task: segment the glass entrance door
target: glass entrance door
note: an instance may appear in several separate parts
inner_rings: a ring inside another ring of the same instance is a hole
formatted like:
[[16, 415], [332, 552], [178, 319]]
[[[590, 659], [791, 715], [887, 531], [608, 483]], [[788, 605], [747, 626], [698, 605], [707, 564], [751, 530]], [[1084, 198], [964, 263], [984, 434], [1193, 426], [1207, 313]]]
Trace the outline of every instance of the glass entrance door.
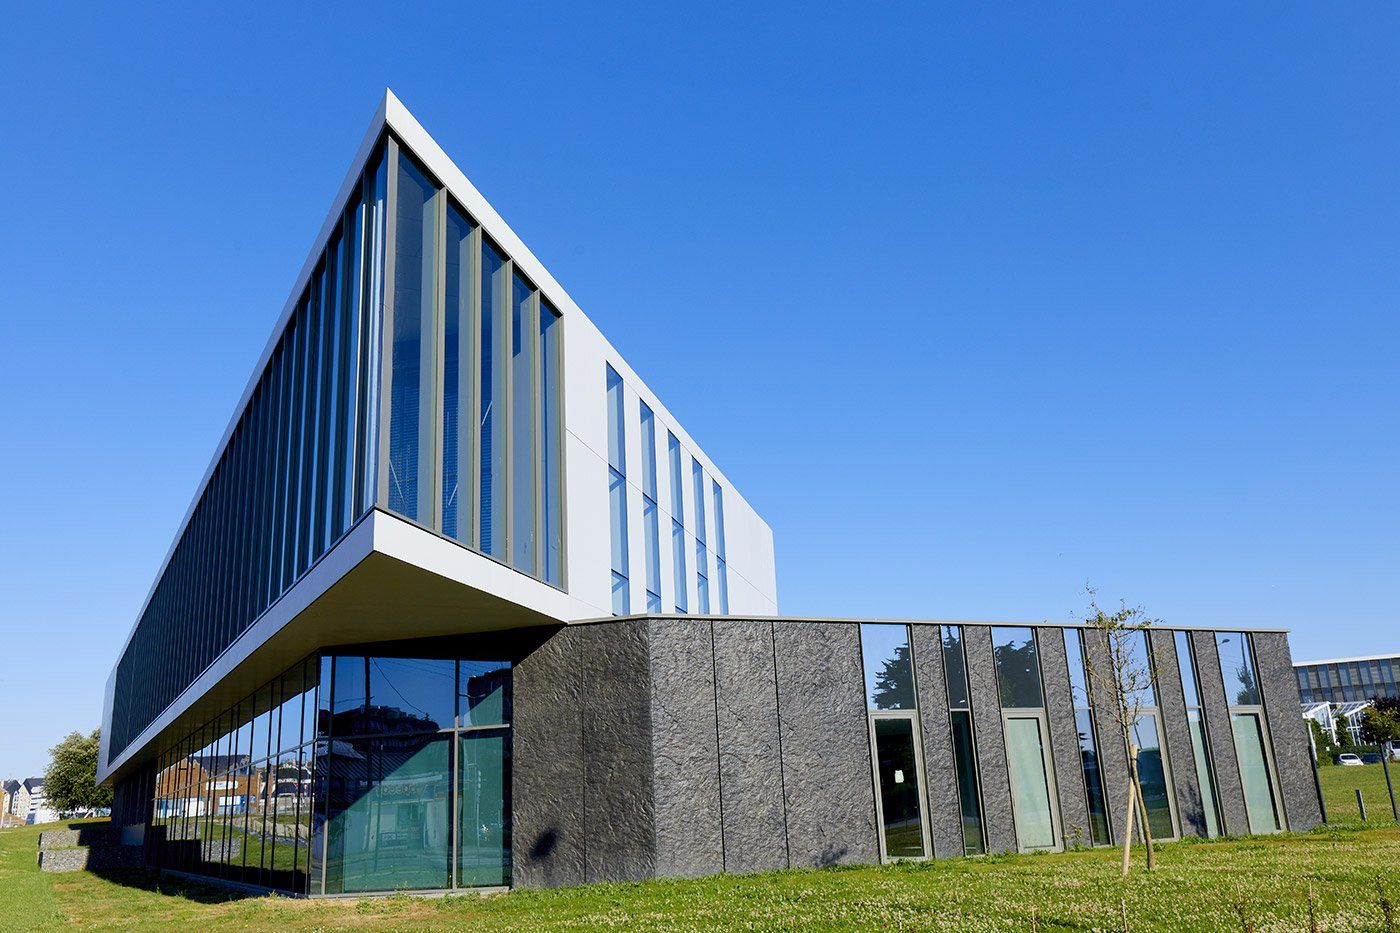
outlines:
[[926, 843], [927, 833], [924, 824], [917, 733], [913, 716], [871, 716], [871, 728], [875, 751], [876, 775], [879, 793], [877, 799], [883, 857], [887, 859], [904, 858], [922, 858], [928, 855]]

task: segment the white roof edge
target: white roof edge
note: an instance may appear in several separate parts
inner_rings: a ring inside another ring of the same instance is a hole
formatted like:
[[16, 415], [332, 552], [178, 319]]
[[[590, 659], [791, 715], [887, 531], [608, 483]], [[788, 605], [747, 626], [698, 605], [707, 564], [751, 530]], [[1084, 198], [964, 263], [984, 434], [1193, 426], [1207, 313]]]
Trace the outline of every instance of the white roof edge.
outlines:
[[1380, 660], [1400, 660], [1400, 652], [1354, 657], [1308, 661], [1294, 661], [1294, 667], [1303, 667], [1327, 664], [1334, 664], [1351, 663]]
[[[629, 620], [654, 619], [737, 621], [759, 621], [813, 623], [933, 625], [945, 625], [993, 627], [1070, 628], [1082, 629], [1091, 627], [1084, 622], [1072, 621], [1057, 622], [1048, 620], [1030, 621], [945, 619], [931, 618], [874, 618], [798, 615], [760, 615], [754, 614], [732, 615], [655, 613], [638, 613], [624, 616], [605, 616], [571, 621], [566, 624], [591, 624]], [[1233, 632], [1265, 634], [1289, 634], [1291, 629], [1279, 628], [1198, 626], [1161, 623], [1144, 627], [1146, 631]]]

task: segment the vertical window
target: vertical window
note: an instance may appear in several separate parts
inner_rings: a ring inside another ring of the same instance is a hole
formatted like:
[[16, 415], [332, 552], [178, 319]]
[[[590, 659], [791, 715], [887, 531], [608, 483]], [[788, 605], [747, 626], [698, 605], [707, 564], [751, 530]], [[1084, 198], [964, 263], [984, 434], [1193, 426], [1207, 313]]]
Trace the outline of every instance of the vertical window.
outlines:
[[971, 855], [985, 852], [976, 749], [961, 626], [942, 626], [942, 653], [950, 713], [950, 727], [955, 769], [957, 778], [965, 854]]
[[1169, 765], [1162, 743], [1161, 719], [1155, 692], [1155, 669], [1146, 632], [1138, 631], [1128, 635], [1128, 652], [1132, 665], [1148, 672], [1148, 683], [1137, 698], [1141, 708], [1130, 730], [1130, 740], [1137, 748], [1136, 763], [1147, 821], [1154, 839], [1176, 839], [1175, 807]]
[[673, 570], [675, 611], [685, 614], [688, 610], [688, 580], [686, 571], [682, 453], [678, 439], [668, 431], [668, 453], [671, 496]]
[[444, 535], [473, 545], [471, 518], [472, 412], [471, 402], [473, 347], [475, 334], [471, 308], [474, 290], [471, 274], [474, 256], [472, 223], [453, 205], [449, 204], [446, 212], [444, 317], [442, 354], [443, 382], [441, 526]]
[[1045, 712], [1035, 633], [1030, 627], [997, 627], [992, 629], [995, 666], [1001, 704], [1018, 846], [1023, 851], [1058, 849], [1060, 845], [1054, 802], [1052, 766], [1049, 751], [1047, 718]]
[[433, 420], [434, 383], [432, 377], [434, 307], [436, 291], [436, 246], [437, 188], [403, 153], [397, 161], [392, 347], [390, 382], [388, 508], [410, 519], [427, 523], [432, 522], [431, 479], [431, 431]]
[[540, 339], [540, 379], [538, 391], [540, 402], [541, 442], [540, 452], [541, 492], [540, 506], [542, 535], [541, 549], [542, 577], [547, 582], [558, 587], [563, 583], [562, 564], [563, 506], [562, 501], [562, 432], [560, 382], [562, 376], [561, 337], [562, 327], [560, 314], [541, 295], [539, 311]]
[[606, 369], [606, 393], [607, 399], [609, 488], [611, 539], [611, 566], [612, 608], [615, 615], [627, 615], [631, 611], [628, 589], [628, 563], [624, 428], [624, 396], [622, 379], [609, 364]]
[[656, 447], [655, 414], [645, 402], [640, 402], [643, 515], [645, 542], [645, 577], [647, 613], [659, 613], [663, 611], [660, 590], [659, 516]]
[[1282, 828], [1262, 702], [1255, 673], [1256, 667], [1248, 635], [1240, 632], [1217, 632], [1216, 640], [1246, 804], [1246, 813], [1251, 834], [1276, 833]]
[[505, 398], [505, 355], [501, 349], [507, 330], [503, 323], [503, 306], [507, 289], [505, 257], [483, 237], [482, 241], [480, 319], [480, 345], [481, 349], [479, 407], [480, 459], [480, 548], [483, 553], [500, 558], [505, 557], [505, 429], [500, 410]]
[[517, 274], [512, 277], [511, 326], [511, 506], [511, 562], [513, 567], [536, 575], [536, 486], [537, 456], [534, 388], [536, 384], [536, 340], [538, 324], [535, 318], [537, 307], [532, 286]]
[[709, 562], [706, 540], [705, 479], [703, 469], [698, 459], [692, 458], [692, 473], [695, 513], [697, 609], [700, 614], [708, 614], [710, 610], [708, 579]]
[[874, 775], [877, 791], [877, 818], [883, 858], [924, 858], [929, 854], [923, 806], [922, 767], [917, 718], [917, 695], [907, 626], [888, 624], [861, 624], [860, 629]]
[[715, 523], [716, 576], [718, 597], [718, 610], [721, 615], [729, 615], [724, 517], [722, 488], [718, 481], [713, 481], [713, 488]]
[[1200, 699], [1200, 694], [1189, 636], [1185, 631], [1177, 630], [1174, 634], [1174, 638], [1192, 746], [1194, 768], [1201, 791], [1203, 812], [1208, 838], [1216, 838], [1220, 833], [1220, 819], [1218, 801], [1213, 774], [1213, 765], [1205, 725], [1205, 715]]
[[1082, 632], [1077, 629], [1065, 629], [1066, 652], [1069, 669], [1078, 741], [1085, 786], [1090, 839], [1091, 845], [1106, 845], [1111, 843], [1102, 776], [1097, 748], [1097, 741], [1086, 668]]

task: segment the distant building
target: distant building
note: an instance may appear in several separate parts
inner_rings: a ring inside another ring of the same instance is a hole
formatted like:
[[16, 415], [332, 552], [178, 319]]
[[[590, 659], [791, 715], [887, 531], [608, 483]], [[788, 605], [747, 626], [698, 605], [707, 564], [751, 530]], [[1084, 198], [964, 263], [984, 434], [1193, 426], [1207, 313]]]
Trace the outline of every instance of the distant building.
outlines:
[[21, 786], [20, 781], [9, 779], [0, 784], [0, 827], [8, 826], [18, 821], [16, 817], [16, 796]]
[[1305, 706], [1325, 702], [1337, 705], [1349, 703], [1362, 703], [1378, 697], [1400, 697], [1400, 652], [1391, 654], [1297, 663], [1294, 667], [1301, 699]]
[[13, 794], [12, 814], [17, 818], [30, 825], [57, 821], [60, 815], [48, 806], [47, 799], [44, 792], [43, 779], [38, 777], [30, 777], [21, 782], [14, 782], [18, 785]]

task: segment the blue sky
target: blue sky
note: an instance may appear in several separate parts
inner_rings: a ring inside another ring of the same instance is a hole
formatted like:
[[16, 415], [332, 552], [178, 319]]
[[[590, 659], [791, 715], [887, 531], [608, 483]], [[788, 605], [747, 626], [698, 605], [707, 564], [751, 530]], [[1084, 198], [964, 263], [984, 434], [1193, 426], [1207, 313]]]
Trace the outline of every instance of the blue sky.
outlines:
[[1298, 658], [1399, 650], [1400, 270], [1400, 14], [1392, 8], [1054, 6], [848, 5], [713, 3], [682, 12], [668, 5], [470, 4], [309, 12], [124, 7], [116, 17], [63, 6], [9, 11], [0, 74], [5, 121], [0, 254], [6, 301], [0, 320], [0, 484], [9, 494], [0, 546], [0, 776], [38, 771], [63, 732], [96, 727], [106, 677], [385, 85], [393, 88], [775, 529], [781, 609], [789, 614], [1059, 620], [1082, 608], [1086, 580], [1177, 625], [1291, 627]]

